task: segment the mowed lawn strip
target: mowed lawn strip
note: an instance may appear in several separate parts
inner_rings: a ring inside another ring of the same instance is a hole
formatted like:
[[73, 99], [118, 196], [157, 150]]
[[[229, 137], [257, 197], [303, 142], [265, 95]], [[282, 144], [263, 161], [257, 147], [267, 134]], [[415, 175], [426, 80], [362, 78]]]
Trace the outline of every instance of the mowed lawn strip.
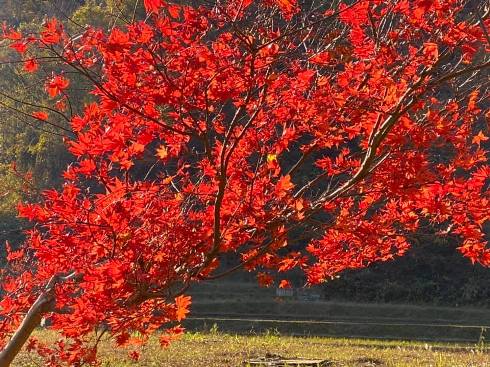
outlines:
[[[364, 367], [381, 366], [414, 367], [422, 366], [445, 367], [490, 367], [490, 351], [483, 345], [430, 343], [394, 341], [386, 341], [309, 337], [294, 337], [277, 335], [272, 332], [260, 335], [230, 335], [215, 331], [210, 333], [188, 333], [169, 347], [164, 349], [160, 348], [157, 338], [152, 338], [150, 343], [141, 350], [141, 359], [137, 362], [131, 360], [128, 355], [133, 349], [117, 349], [108, 341], [102, 343], [99, 349], [102, 365], [106, 367], [139, 366], [169, 367], [206, 366], [214, 367], [229, 366], [242, 366], [247, 359], [274, 355], [285, 357], [321, 358], [332, 362], [332, 366]], [[44, 366], [34, 355], [23, 352], [14, 363], [13, 367]], [[39, 331], [36, 336], [41, 340], [54, 342], [57, 338], [56, 334], [46, 331]]]

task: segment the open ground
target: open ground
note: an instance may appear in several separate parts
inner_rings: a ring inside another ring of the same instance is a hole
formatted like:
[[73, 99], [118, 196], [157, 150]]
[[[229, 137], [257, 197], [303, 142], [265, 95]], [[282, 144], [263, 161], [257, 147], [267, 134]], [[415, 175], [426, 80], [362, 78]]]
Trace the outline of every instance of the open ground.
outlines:
[[[155, 337], [143, 350], [139, 362], [132, 362], [128, 356], [128, 350], [115, 350], [109, 342], [101, 345], [100, 355], [103, 367], [127, 367], [131, 366], [158, 367], [224, 367], [243, 366], [246, 359], [273, 355], [280, 355], [286, 357], [297, 357], [320, 358], [327, 360], [332, 367], [461, 367], [483, 367], [490, 366], [490, 354], [484, 345], [428, 343], [419, 342], [384, 341], [333, 338], [284, 336], [271, 332], [260, 335], [238, 335], [224, 334], [215, 329], [210, 333], [189, 333], [164, 350], [160, 348]], [[42, 366], [32, 354], [22, 353], [13, 367], [35, 367]], [[37, 334], [42, 339], [56, 338], [48, 332], [44, 331]]]
[[[202, 284], [191, 290], [194, 300], [192, 315], [184, 324], [190, 331], [166, 349], [160, 348], [156, 337], [141, 351], [141, 359], [136, 363], [127, 356], [131, 349], [116, 349], [107, 341], [101, 344], [101, 358], [103, 367], [143, 366], [164, 367], [222, 367], [243, 366], [247, 359], [276, 355], [286, 357], [321, 358], [329, 361], [331, 367], [417, 367], [421, 366], [446, 367], [490, 367], [490, 350], [486, 343], [486, 324], [490, 323], [490, 311], [486, 309], [456, 308], [428, 306], [377, 304], [358, 304], [327, 300], [312, 302], [288, 299], [277, 300], [273, 289], [258, 288], [254, 282], [233, 281]], [[42, 367], [33, 355], [23, 352], [13, 366], [17, 367]], [[58, 337], [49, 331], [39, 330], [36, 335], [41, 339], [53, 340]]]

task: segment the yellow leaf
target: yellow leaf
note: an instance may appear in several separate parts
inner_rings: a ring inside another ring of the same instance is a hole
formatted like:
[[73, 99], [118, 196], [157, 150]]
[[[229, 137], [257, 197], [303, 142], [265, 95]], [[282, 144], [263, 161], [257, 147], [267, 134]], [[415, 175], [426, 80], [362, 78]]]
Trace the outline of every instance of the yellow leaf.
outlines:
[[168, 152], [167, 148], [163, 145], [161, 145], [157, 150], [156, 156], [161, 159], [163, 160], [167, 158], [168, 156]]
[[268, 154], [267, 157], [267, 163], [271, 163], [275, 161], [277, 161], [277, 154]]

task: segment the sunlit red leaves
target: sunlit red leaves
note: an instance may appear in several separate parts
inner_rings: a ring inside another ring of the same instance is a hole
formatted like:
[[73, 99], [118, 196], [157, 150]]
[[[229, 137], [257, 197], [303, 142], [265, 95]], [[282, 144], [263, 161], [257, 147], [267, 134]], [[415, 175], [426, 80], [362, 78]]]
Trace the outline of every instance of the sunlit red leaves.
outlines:
[[69, 80], [60, 75], [56, 75], [48, 80], [45, 87], [47, 92], [49, 96], [53, 98], [62, 93], [68, 87], [70, 83]]
[[341, 3], [339, 9], [339, 19], [343, 22], [352, 26], [361, 26], [365, 24], [369, 21], [368, 14], [368, 9], [370, 5], [370, 2], [366, 0], [361, 0], [356, 2], [351, 5], [347, 5], [346, 3]]
[[472, 142], [473, 144], [480, 145], [481, 142], [489, 140], [489, 137], [485, 136], [482, 131], [479, 131], [479, 133], [473, 137]]
[[297, 2], [297, 0], [274, 0], [274, 1], [282, 12], [284, 18], [287, 20], [291, 19], [299, 10]]
[[155, 31], [154, 28], [149, 25], [145, 23], [139, 23], [135, 29], [135, 33], [137, 33], [137, 36], [136, 41], [143, 44], [149, 43], [152, 39], [154, 35]]
[[361, 27], [356, 26], [351, 29], [350, 36], [351, 42], [354, 48], [354, 54], [360, 58], [367, 58], [373, 54], [374, 50], [374, 42], [369, 38]]
[[109, 40], [107, 44], [107, 49], [113, 53], [118, 53], [123, 52], [131, 46], [132, 42], [130, 39], [130, 34], [118, 28], [114, 28], [111, 32], [109, 36]]
[[438, 60], [439, 55], [438, 50], [438, 45], [434, 43], [425, 43], [423, 46], [423, 54], [426, 60], [430, 62], [431, 63], [433, 63]]
[[269, 287], [273, 285], [274, 283], [274, 279], [270, 274], [262, 272], [260, 272], [257, 274], [257, 278], [258, 284], [262, 287]]
[[309, 60], [311, 62], [322, 65], [324, 64], [328, 64], [331, 58], [330, 55], [331, 54], [327, 51], [323, 51], [325, 52], [320, 52], [311, 57]]
[[161, 0], [144, 0], [144, 5], [147, 11], [147, 12], [151, 13], [151, 12], [155, 13], [158, 12], [161, 7], [165, 5], [165, 1]]
[[30, 221], [39, 221], [41, 222], [45, 220], [49, 217], [49, 214], [45, 209], [38, 205], [30, 204], [24, 204], [20, 203], [17, 208], [20, 217], [28, 219]]
[[191, 303], [191, 297], [182, 295], [175, 298], [175, 304], [176, 310], [175, 312], [177, 321], [180, 321], [186, 318], [186, 315], [190, 312], [189, 307]]
[[14, 29], [7, 29], [5, 25], [4, 24], [3, 31], [3, 37], [6, 39], [13, 41], [17, 41], [22, 39], [22, 34], [18, 31]]
[[183, 328], [179, 325], [176, 326], [168, 329], [166, 329], [165, 334], [161, 335], [159, 338], [159, 342], [161, 347], [168, 347], [171, 343], [173, 341], [177, 339], [184, 333], [185, 329]]
[[52, 45], [56, 44], [60, 42], [63, 30], [62, 26], [56, 19], [52, 18], [47, 21], [44, 25], [43, 31], [42, 29], [41, 34], [41, 40], [47, 45]]
[[71, 121], [71, 124], [73, 131], [78, 132], [80, 132], [87, 123], [86, 119], [84, 119], [79, 116], [74, 116]]
[[78, 166], [76, 169], [77, 172], [83, 174], [87, 176], [91, 175], [95, 170], [96, 166], [95, 162], [91, 159], [83, 159], [85, 160], [81, 160], [78, 164]]
[[[53, 327], [75, 338], [106, 322], [119, 345], [144, 343], [146, 338], [131, 339], [131, 331], [146, 336], [188, 316], [190, 298], [180, 295], [170, 304], [166, 295], [177, 285], [212, 275], [223, 266], [218, 259], [225, 252], [244, 261], [245, 269], [256, 272], [261, 286], [272, 286], [277, 272], [305, 270], [310, 284], [321, 282], [347, 269], [358, 268], [404, 254], [409, 246], [404, 234], [417, 231], [422, 221], [446, 228], [462, 238], [461, 251], [475, 261], [490, 261], [480, 230], [488, 219], [488, 199], [485, 195], [487, 129], [477, 124], [483, 105], [477, 84], [469, 96], [448, 101], [431, 91], [411, 90], [425, 64], [433, 67], [443, 49], [452, 46], [457, 54], [459, 39], [484, 38], [463, 21], [454, 26], [452, 11], [424, 1], [398, 2], [389, 35], [384, 32], [390, 6], [372, 1], [342, 2], [337, 10], [318, 10], [312, 18], [343, 22], [322, 32], [322, 42], [309, 43], [309, 28], [295, 33], [296, 20], [275, 22], [280, 15], [289, 20], [300, 9], [296, 1], [268, 1], [255, 7], [249, 1], [225, 2], [219, 11], [154, 1], [143, 2], [152, 20], [107, 31], [91, 31], [72, 42], [79, 62], [99, 76], [103, 84], [92, 91], [91, 102], [70, 121], [74, 136], [66, 143], [76, 160], [64, 171], [64, 188], [45, 193], [42, 205], [26, 204], [19, 206], [19, 215], [37, 222], [28, 236], [26, 255], [34, 252], [37, 262], [35, 277], [23, 276], [22, 284], [40, 290], [58, 269], [75, 269], [83, 273], [83, 281], [58, 288], [59, 302], [75, 312], [67, 315], [53, 315]], [[24, 39], [20, 34], [8, 33], [7, 40], [22, 52], [25, 71], [36, 72], [36, 46], [45, 51], [65, 39], [59, 22], [48, 21], [40, 38]], [[359, 172], [373, 135], [411, 99], [418, 101], [386, 131], [367, 174], [334, 200], [321, 201]], [[44, 84], [51, 99], [45, 111], [64, 110], [70, 99], [67, 66], [63, 64]], [[239, 3], [247, 10], [236, 14], [244, 31], [236, 33], [222, 11], [235, 9]], [[31, 294], [26, 288], [19, 297], [1, 301], [10, 310], [28, 305]], [[255, 10], [260, 17], [274, 19], [274, 27], [255, 27]], [[167, 330], [159, 340], [166, 347], [182, 329]], [[84, 343], [77, 339], [73, 348], [78, 359], [83, 353]], [[17, 290], [20, 281], [6, 281], [3, 290]], [[46, 121], [47, 112], [32, 112], [31, 117]], [[315, 241], [308, 237], [310, 226], [317, 228]], [[442, 77], [447, 65], [431, 72]], [[301, 239], [292, 234], [292, 228], [302, 229]], [[11, 260], [22, 264], [21, 254], [15, 254]], [[438, 160], [446, 148], [452, 153]], [[216, 37], [216, 25], [223, 29]], [[284, 279], [278, 286], [290, 286]]]
[[5, 243], [7, 255], [7, 259], [9, 262], [22, 259], [24, 256], [24, 251], [22, 248], [16, 251], [12, 250], [12, 249], [8, 241]]
[[435, 2], [435, 0], [418, 0], [414, 2], [414, 9], [413, 14], [416, 18], [420, 19], [421, 18], [428, 12]]
[[28, 45], [26, 42], [22, 41], [18, 41], [18, 42], [13, 43], [8, 46], [21, 54], [25, 53], [27, 51]]
[[24, 62], [24, 70], [30, 73], [36, 72], [37, 71], [39, 66], [36, 60], [34, 59], [29, 59]]
[[32, 113], [32, 117], [36, 118], [36, 119], [44, 121], [48, 120], [49, 115], [46, 112], [42, 111], [37, 111]]

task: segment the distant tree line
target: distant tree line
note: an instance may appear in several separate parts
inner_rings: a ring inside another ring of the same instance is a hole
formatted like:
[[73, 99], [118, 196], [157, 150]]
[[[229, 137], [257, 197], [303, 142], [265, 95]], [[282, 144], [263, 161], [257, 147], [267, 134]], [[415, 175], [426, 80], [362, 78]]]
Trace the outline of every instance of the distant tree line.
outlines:
[[[27, 112], [27, 103], [40, 105], [46, 97], [43, 81], [37, 76], [23, 72], [23, 64], [15, 61], [17, 56], [13, 50], [3, 45], [0, 49], [0, 225], [0, 242], [10, 241], [14, 245], [22, 240], [22, 229], [27, 225], [16, 218], [16, 206], [19, 201], [33, 201], [44, 188], [57, 186], [60, 182], [60, 175], [71, 159], [63, 140], [69, 129], [69, 123], [60, 117], [55, 126], [43, 123], [32, 118]], [[103, 27], [111, 27], [127, 23], [131, 17], [144, 16], [142, 1], [132, 0], [28, 0], [24, 1], [0, 0], [0, 22], [26, 32], [38, 30], [46, 20], [53, 17], [64, 21], [66, 29], [73, 35], [80, 33], [87, 24]], [[84, 83], [81, 79], [76, 85], [80, 93], [67, 100], [70, 109], [76, 112], [87, 102]], [[50, 75], [49, 64], [42, 65], [44, 75]], [[9, 94], [2, 92], [8, 90]]]

